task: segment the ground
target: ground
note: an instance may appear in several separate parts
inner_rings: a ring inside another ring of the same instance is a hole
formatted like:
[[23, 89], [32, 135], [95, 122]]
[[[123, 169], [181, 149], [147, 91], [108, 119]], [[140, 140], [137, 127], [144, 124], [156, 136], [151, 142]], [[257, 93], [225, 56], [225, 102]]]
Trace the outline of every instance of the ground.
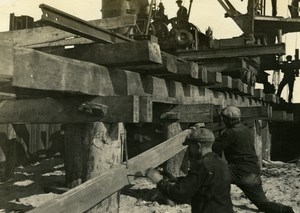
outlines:
[[[24, 167], [18, 167], [15, 172], [15, 176], [13, 180], [0, 184], [0, 212], [25, 212], [57, 196], [58, 195], [49, 191], [49, 187], [52, 186], [62, 187], [64, 182], [64, 171], [63, 160], [57, 156], [56, 158], [44, 159]], [[286, 164], [278, 167], [263, 168], [263, 177], [262, 175], [263, 184], [267, 197], [272, 201], [279, 202], [293, 207], [296, 213], [300, 213], [300, 168], [292, 164]], [[186, 204], [173, 206], [161, 205], [156, 202], [151, 201], [151, 197], [155, 192], [155, 186], [145, 178], [138, 178], [129, 186], [122, 189], [120, 209], [120, 213], [168, 213], [181, 213], [190, 212], [190, 206]], [[256, 208], [243, 194], [237, 187], [232, 186], [232, 198], [235, 212], [240, 213], [245, 213], [258, 212]]]

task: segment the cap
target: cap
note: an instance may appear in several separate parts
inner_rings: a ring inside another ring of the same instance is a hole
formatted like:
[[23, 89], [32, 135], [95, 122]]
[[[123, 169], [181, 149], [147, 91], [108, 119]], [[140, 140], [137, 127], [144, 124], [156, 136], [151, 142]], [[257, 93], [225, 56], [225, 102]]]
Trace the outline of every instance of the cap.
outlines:
[[182, 0], [177, 0], [176, 3], [180, 3], [178, 2], [182, 3]]
[[292, 56], [291, 55], [287, 55], [286, 58], [288, 61], [292, 60]]
[[234, 106], [227, 106], [229, 107], [225, 107], [222, 111], [221, 114], [226, 117], [232, 119], [240, 119], [241, 115], [240, 109]]
[[183, 144], [183, 145], [187, 145], [191, 143], [192, 142], [214, 142], [215, 140], [215, 139], [214, 135], [212, 131], [206, 128], [197, 128], [196, 130], [192, 130], [192, 132], [187, 136], [186, 140]]
[[159, 3], [158, 7], [161, 8], [165, 8], [163, 4], [164, 3]]

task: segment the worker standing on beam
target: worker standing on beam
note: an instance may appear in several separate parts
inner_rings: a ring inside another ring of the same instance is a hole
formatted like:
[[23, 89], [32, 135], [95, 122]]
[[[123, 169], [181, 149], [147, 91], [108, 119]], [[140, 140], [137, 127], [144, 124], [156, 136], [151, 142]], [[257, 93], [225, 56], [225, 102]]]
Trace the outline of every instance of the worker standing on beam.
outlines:
[[261, 211], [268, 213], [294, 213], [293, 208], [281, 204], [268, 201], [263, 190], [260, 175], [260, 168], [254, 145], [254, 139], [249, 129], [245, 125], [241, 123], [241, 114], [239, 108], [232, 106], [228, 106], [222, 110], [221, 115], [226, 128], [219, 139], [214, 143], [213, 150], [221, 156], [223, 151], [228, 164], [229, 171], [231, 179], [231, 183], [237, 185], [245, 194], [248, 199]]
[[290, 103], [292, 102], [294, 85], [295, 79], [295, 77], [299, 75], [298, 70], [296, 70], [293, 63], [292, 62], [292, 56], [290, 55], [289, 54], [286, 58], [287, 61], [282, 65], [282, 71], [284, 74], [284, 76], [278, 87], [277, 96], [281, 97], [280, 96], [282, 91], [284, 87], [284, 86], [288, 84], [289, 88], [289, 92], [288, 101]]
[[188, 14], [187, 10], [182, 4], [182, 0], [177, 0], [176, 2], [179, 8], [177, 12], [177, 18], [179, 21], [186, 22], [188, 21]]
[[191, 133], [183, 144], [188, 145], [187, 150], [190, 162], [190, 169], [187, 176], [178, 178], [177, 182], [171, 183], [163, 179], [163, 176], [155, 170], [151, 170], [147, 172], [147, 175], [152, 182], [156, 184], [158, 189], [166, 196], [174, 201], [183, 202], [181, 201], [191, 200], [191, 205], [192, 213], [233, 213], [233, 208], [230, 195], [230, 180], [228, 170], [226, 164], [216, 154], [212, 152], [212, 145], [215, 139], [213, 132], [205, 128], [198, 128], [191, 132]]

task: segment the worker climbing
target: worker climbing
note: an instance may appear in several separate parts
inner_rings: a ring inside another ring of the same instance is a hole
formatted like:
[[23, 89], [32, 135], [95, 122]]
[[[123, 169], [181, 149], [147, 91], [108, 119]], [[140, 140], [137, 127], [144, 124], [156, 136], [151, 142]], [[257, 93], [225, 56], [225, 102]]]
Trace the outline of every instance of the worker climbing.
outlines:
[[286, 62], [282, 64], [281, 70], [284, 74], [283, 78], [279, 85], [277, 92], [277, 96], [281, 96], [282, 91], [286, 84], [287, 85], [288, 83], [289, 89], [288, 102], [290, 103], [292, 102], [294, 85], [295, 77], [299, 76], [299, 70], [296, 69], [292, 61], [292, 57], [293, 56], [290, 55], [286, 56]]

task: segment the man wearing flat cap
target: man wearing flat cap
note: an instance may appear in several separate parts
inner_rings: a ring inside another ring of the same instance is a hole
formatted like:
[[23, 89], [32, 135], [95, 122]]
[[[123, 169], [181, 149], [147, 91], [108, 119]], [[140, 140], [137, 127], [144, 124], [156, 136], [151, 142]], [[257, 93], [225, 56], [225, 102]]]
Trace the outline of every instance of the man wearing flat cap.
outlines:
[[260, 176], [261, 171], [258, 162], [258, 158], [256, 154], [253, 137], [249, 129], [245, 125], [241, 123], [241, 114], [239, 108], [232, 106], [228, 106], [222, 110], [221, 115], [226, 128], [221, 135], [221, 137], [217, 139], [213, 146], [213, 150], [221, 156], [223, 151], [228, 164], [231, 181], [231, 183], [237, 185], [245, 194], [250, 201], [261, 211], [268, 213], [294, 213], [293, 208], [281, 204], [268, 201], [264, 193]]
[[187, 138], [183, 145], [188, 145], [187, 150], [190, 163], [190, 169], [186, 177], [179, 177], [176, 183], [171, 183], [163, 179], [163, 177], [157, 171], [153, 169], [147, 172], [147, 175], [153, 183], [157, 184], [157, 188], [165, 195], [174, 201], [180, 202], [190, 200], [191, 204], [192, 213], [233, 213], [233, 209], [230, 194], [230, 180], [226, 164], [216, 154], [212, 152], [212, 145], [215, 139], [213, 132], [205, 128], [195, 128]]
[[182, 0], [177, 0], [176, 2], [179, 8], [177, 12], [177, 17], [179, 21], [183, 21], [187, 22], [188, 20], [188, 14], [187, 10], [182, 4]]

